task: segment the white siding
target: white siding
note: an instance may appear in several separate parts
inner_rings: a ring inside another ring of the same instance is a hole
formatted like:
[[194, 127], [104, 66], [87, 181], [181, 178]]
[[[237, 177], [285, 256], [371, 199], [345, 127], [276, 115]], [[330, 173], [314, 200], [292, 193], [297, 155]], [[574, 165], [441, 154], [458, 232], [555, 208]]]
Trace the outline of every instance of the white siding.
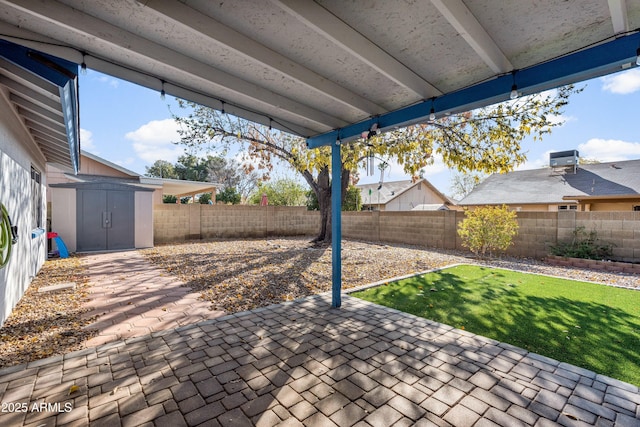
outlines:
[[419, 204], [442, 204], [446, 202], [436, 194], [429, 188], [424, 183], [420, 183], [389, 202], [384, 209], [386, 211], [409, 211]]
[[12, 108], [6, 101], [4, 94], [0, 94], [0, 128], [0, 202], [5, 205], [14, 224], [18, 226], [19, 240], [13, 247], [11, 258], [6, 266], [0, 270], [0, 325], [4, 322], [24, 293], [46, 258], [46, 233], [42, 233], [32, 238], [31, 166], [35, 167], [41, 172], [42, 180], [41, 185], [43, 222], [46, 218], [46, 183], [44, 158], [32, 141], [16, 116], [12, 114]]

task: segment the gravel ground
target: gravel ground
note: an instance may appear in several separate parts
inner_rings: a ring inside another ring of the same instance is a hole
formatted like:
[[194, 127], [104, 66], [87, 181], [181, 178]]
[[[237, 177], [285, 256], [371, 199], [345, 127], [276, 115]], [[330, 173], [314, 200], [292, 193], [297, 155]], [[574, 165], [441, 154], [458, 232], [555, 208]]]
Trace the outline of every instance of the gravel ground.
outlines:
[[[212, 302], [215, 308], [231, 313], [268, 305], [327, 291], [331, 289], [331, 248], [313, 246], [306, 237], [252, 240], [214, 241], [160, 246], [141, 251], [151, 262], [177, 276], [193, 289], [201, 292], [204, 299]], [[44, 266], [0, 330], [0, 367], [15, 365], [81, 349], [86, 341], [98, 332], [82, 328], [93, 321], [86, 314], [87, 290], [89, 286], [81, 256], [66, 259], [50, 260]], [[404, 245], [383, 245], [354, 241], [343, 241], [343, 289], [348, 289], [409, 274], [458, 263], [477, 262], [466, 254]], [[492, 266], [640, 289], [640, 276], [608, 273], [579, 269], [549, 266], [539, 261], [528, 259], [504, 258], [481, 263]], [[39, 292], [40, 288], [63, 282], [76, 282], [76, 288], [50, 293]]]
[[[90, 285], [85, 274], [85, 269], [79, 256], [70, 258], [50, 260], [46, 262], [8, 318], [0, 329], [0, 367], [11, 366], [56, 355], [60, 355], [83, 348], [83, 343], [98, 332], [88, 331], [82, 328], [92, 320], [82, 315], [90, 310], [83, 306], [87, 298], [87, 289]], [[75, 288], [48, 292], [39, 292], [42, 287], [73, 281]]]
[[[211, 302], [219, 309], [229, 312], [238, 312], [327, 291], [331, 289], [331, 248], [315, 246], [309, 243], [309, 237], [301, 238], [280, 238], [265, 240], [250, 240], [214, 241], [161, 246], [142, 251], [149, 260], [181, 278], [189, 287], [202, 292], [203, 298]], [[343, 290], [367, 284], [457, 263], [478, 262], [460, 252], [442, 251], [408, 245], [382, 245], [356, 241], [344, 241], [342, 246], [343, 272]], [[505, 258], [500, 260], [480, 262], [486, 265], [628, 287], [640, 288], [640, 277], [636, 275], [613, 274], [588, 270], [553, 267], [532, 259]]]

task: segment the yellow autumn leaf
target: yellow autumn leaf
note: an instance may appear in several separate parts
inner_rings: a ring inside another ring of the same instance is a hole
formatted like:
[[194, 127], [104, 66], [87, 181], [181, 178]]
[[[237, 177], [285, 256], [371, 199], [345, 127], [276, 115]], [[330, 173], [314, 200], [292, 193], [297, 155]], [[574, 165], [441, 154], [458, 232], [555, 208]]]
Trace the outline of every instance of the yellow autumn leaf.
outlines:
[[69, 389], [69, 395], [71, 395], [71, 394], [79, 391], [80, 389], [80, 387], [76, 385], [71, 385]]

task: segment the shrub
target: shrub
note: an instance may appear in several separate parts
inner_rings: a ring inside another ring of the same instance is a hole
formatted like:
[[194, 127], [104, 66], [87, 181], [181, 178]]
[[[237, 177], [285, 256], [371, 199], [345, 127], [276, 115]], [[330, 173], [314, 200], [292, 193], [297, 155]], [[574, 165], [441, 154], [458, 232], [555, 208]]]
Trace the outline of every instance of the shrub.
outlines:
[[517, 233], [518, 229], [517, 216], [515, 212], [511, 211], [505, 206], [500, 207], [486, 206], [471, 211], [467, 211], [465, 219], [461, 222], [458, 228], [458, 233], [462, 240], [462, 245], [470, 249], [476, 256], [485, 257], [488, 252], [491, 257], [494, 251], [505, 251], [512, 243], [512, 239]]
[[550, 245], [550, 254], [559, 256], [576, 258], [600, 260], [610, 259], [613, 251], [613, 244], [603, 242], [597, 237], [597, 233], [594, 229], [587, 233], [584, 226], [579, 226], [572, 233], [573, 237], [570, 242], [561, 242], [556, 245]]
[[216, 202], [223, 202], [221, 203], [236, 205], [241, 203], [241, 194], [238, 193], [235, 187], [228, 187], [216, 195]]
[[205, 194], [201, 194], [198, 199], [198, 203], [203, 204], [209, 204], [209, 202], [211, 199], [211, 193], [203, 193]]
[[170, 203], [175, 204], [177, 200], [176, 196], [172, 195], [164, 195], [163, 198], [163, 203]]

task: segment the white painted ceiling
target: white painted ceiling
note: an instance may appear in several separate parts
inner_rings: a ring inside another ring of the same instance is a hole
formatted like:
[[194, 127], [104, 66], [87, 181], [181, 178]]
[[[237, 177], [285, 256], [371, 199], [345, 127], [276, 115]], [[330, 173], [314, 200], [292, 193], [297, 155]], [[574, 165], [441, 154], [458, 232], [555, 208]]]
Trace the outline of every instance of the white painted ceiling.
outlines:
[[640, 0], [279, 0], [145, 0], [0, 0], [0, 38], [18, 43], [148, 87], [209, 106], [306, 137], [317, 135], [465, 88], [636, 32], [640, 25]]

